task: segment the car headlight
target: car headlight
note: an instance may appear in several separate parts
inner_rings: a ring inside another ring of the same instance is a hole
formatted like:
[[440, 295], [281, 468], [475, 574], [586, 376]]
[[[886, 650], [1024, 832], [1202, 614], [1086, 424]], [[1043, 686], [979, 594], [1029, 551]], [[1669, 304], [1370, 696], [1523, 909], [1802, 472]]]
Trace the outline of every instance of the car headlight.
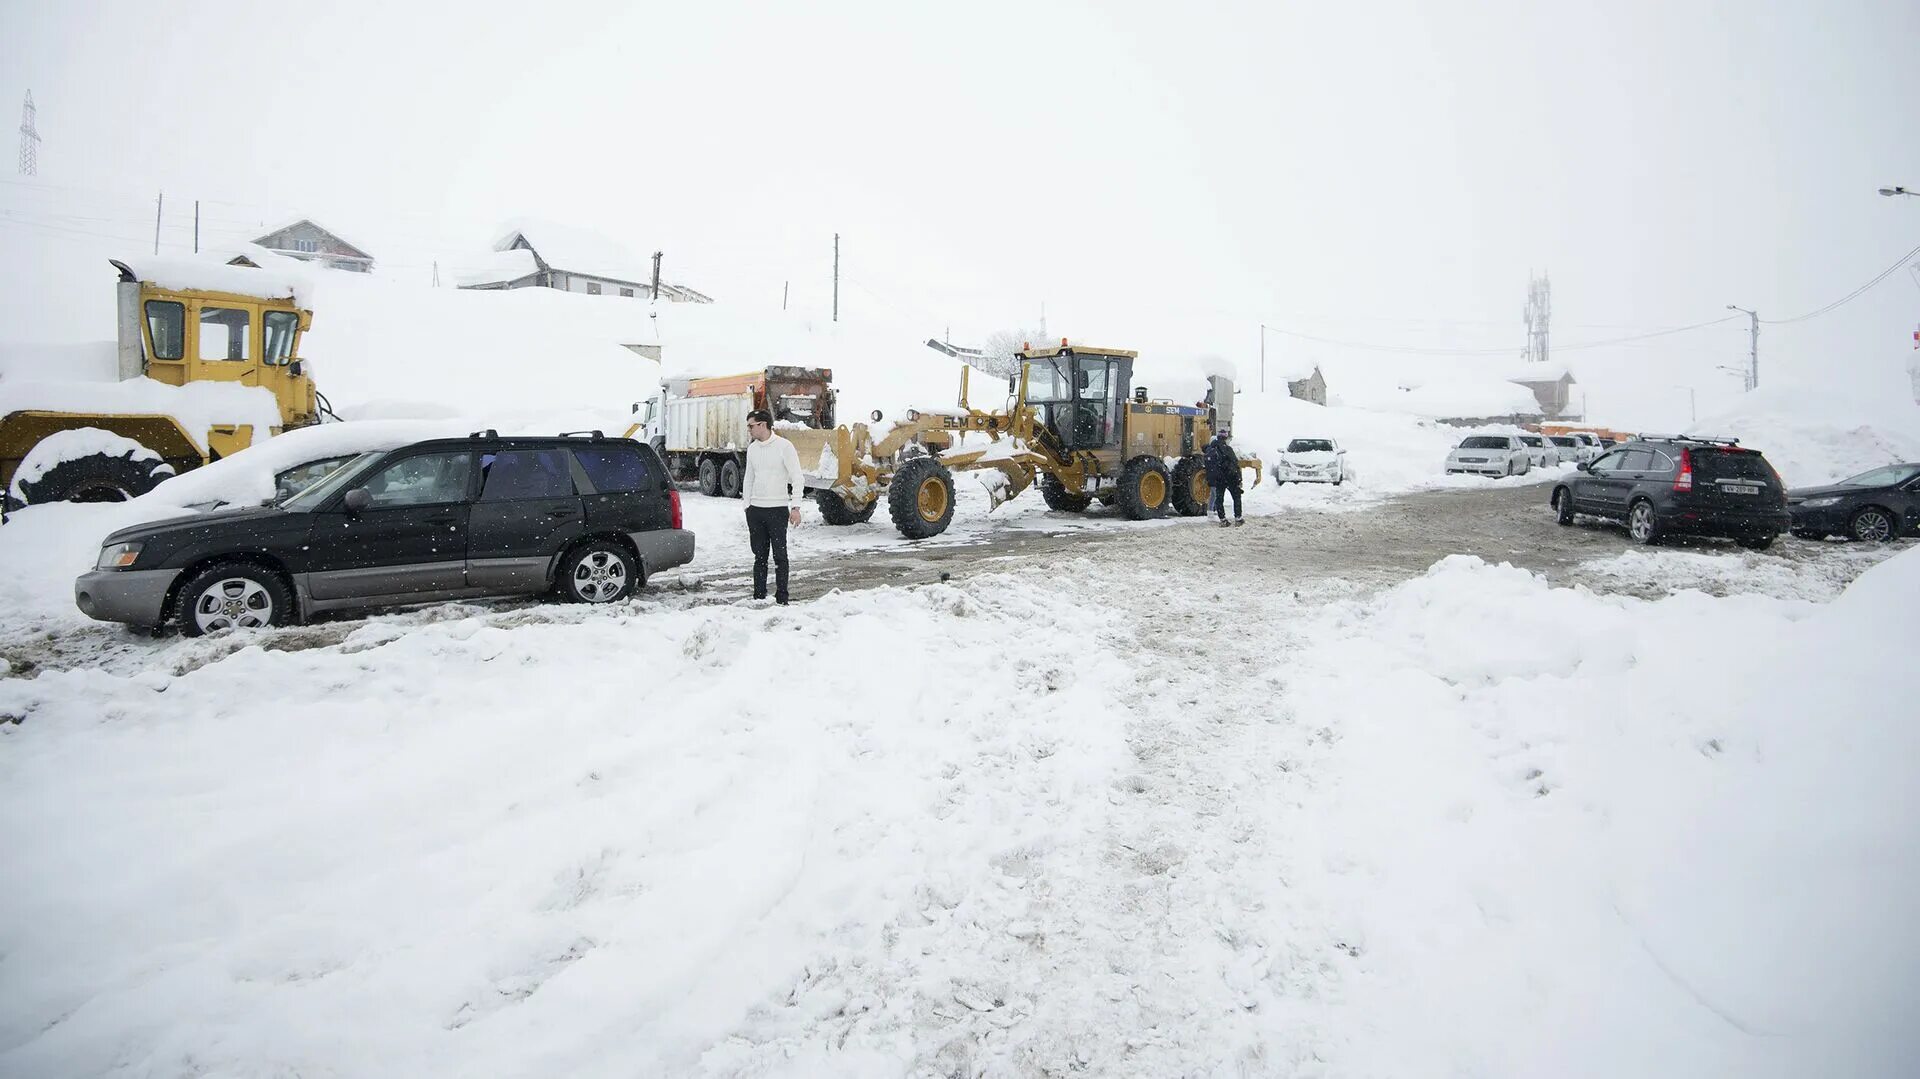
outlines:
[[1804, 501], [1801, 505], [1808, 508], [1820, 508], [1832, 506], [1840, 502], [1842, 497], [1837, 496], [1827, 497], [1815, 498]]
[[134, 564], [144, 545], [139, 542], [124, 542], [103, 547], [96, 565], [96, 569], [112, 569], [127, 568]]

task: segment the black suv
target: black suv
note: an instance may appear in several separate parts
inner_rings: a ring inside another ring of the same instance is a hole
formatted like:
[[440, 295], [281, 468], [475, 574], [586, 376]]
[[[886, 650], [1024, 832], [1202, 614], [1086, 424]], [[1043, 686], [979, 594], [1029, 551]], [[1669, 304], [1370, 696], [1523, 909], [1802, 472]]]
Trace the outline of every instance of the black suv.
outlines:
[[454, 599], [554, 592], [574, 602], [605, 603], [625, 598], [649, 575], [691, 561], [695, 537], [683, 528], [679, 496], [657, 454], [643, 443], [600, 435], [501, 438], [489, 430], [464, 439], [440, 439], [355, 457], [315, 484], [275, 505], [175, 518], [121, 530], [107, 536], [95, 570], [76, 580], [77, 606], [92, 619], [158, 627], [172, 620], [190, 637], [225, 628], [282, 625], [328, 610], [397, 606]]
[[1650, 436], [1626, 441], [1591, 462], [1578, 465], [1579, 473], [1555, 485], [1550, 498], [1561, 525], [1571, 525], [1577, 513], [1624, 520], [1634, 541], [1652, 545], [1671, 532], [1732, 539], [1748, 549], [1764, 549], [1789, 528], [1785, 489], [1778, 475], [1760, 452], [1737, 445], [1738, 440]]

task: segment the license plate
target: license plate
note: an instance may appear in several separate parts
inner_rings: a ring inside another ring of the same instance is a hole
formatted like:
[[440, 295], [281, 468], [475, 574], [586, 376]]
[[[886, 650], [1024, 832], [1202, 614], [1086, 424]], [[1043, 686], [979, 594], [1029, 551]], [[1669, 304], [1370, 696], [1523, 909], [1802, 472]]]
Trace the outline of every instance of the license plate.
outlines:
[[1748, 495], [1757, 495], [1761, 489], [1757, 486], [1741, 485], [1723, 485], [1723, 490], [1733, 494]]

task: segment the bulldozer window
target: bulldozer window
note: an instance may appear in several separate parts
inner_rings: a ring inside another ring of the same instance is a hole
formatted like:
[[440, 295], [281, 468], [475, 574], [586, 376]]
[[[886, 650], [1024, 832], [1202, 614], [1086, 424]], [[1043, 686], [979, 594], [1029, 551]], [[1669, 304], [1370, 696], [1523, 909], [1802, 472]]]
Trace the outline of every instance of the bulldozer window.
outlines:
[[298, 329], [298, 315], [293, 311], [271, 311], [263, 316], [264, 341], [263, 362], [271, 366], [283, 366], [289, 363], [294, 351], [294, 342]]
[[244, 361], [248, 359], [250, 320], [249, 312], [243, 309], [217, 308], [201, 309], [199, 354], [201, 361]]
[[178, 361], [184, 356], [184, 327], [185, 321], [184, 306], [179, 302], [150, 300], [145, 306], [154, 359]]

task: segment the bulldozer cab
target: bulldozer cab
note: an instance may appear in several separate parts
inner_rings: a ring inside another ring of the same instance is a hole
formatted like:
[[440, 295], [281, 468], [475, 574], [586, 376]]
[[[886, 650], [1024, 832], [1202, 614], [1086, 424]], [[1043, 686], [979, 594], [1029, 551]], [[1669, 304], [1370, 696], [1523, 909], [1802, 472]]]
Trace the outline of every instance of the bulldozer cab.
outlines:
[[1098, 451], [1118, 447], [1123, 436], [1124, 410], [1131, 380], [1134, 353], [1102, 350], [1078, 350], [1063, 346], [1056, 350], [1026, 350], [1018, 354], [1023, 364], [1027, 404], [1034, 409], [1036, 422], [1049, 433], [1063, 451]]
[[308, 425], [318, 420], [315, 387], [299, 356], [299, 342], [311, 322], [311, 313], [296, 306], [292, 298], [221, 291], [167, 288], [142, 280], [124, 264], [114, 263], [119, 270], [120, 377], [146, 377], [175, 386], [204, 381], [224, 381], [265, 388], [274, 394], [283, 429]]

